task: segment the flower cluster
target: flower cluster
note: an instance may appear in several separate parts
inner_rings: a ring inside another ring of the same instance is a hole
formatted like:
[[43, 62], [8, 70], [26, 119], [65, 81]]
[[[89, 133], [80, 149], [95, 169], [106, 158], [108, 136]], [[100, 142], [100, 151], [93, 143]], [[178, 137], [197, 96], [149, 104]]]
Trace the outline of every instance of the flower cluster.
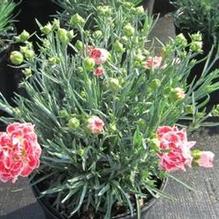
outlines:
[[41, 148], [37, 141], [37, 137], [34, 131], [34, 126], [29, 123], [13, 123], [8, 126], [6, 132], [0, 133], [0, 181], [5, 182], [11, 181], [15, 182], [19, 176], [28, 177], [34, 169], [38, 168], [40, 163], [39, 159], [41, 154]]
[[103, 76], [105, 71], [103, 66], [101, 65], [104, 64], [106, 62], [109, 56], [109, 52], [105, 49], [101, 48], [89, 48], [88, 53], [89, 58], [93, 60], [93, 61], [96, 65], [100, 65], [96, 68], [95, 68], [93, 72], [96, 77], [100, 77]]
[[[195, 144], [195, 141], [188, 141], [187, 138], [186, 130], [185, 129], [179, 130], [176, 126], [172, 127], [168, 126], [163, 126], [158, 128], [157, 132], [157, 136], [159, 141], [159, 146], [160, 152], [158, 155], [160, 159], [160, 167], [164, 170], [169, 172], [177, 170], [183, 170], [185, 171], [187, 166], [190, 167], [192, 166], [192, 162], [196, 163], [200, 166], [208, 168], [209, 167], [213, 167], [213, 161], [214, 155], [212, 152], [206, 151], [200, 151], [196, 149], [194, 154], [191, 149]], [[193, 155], [196, 154], [196, 156]]]

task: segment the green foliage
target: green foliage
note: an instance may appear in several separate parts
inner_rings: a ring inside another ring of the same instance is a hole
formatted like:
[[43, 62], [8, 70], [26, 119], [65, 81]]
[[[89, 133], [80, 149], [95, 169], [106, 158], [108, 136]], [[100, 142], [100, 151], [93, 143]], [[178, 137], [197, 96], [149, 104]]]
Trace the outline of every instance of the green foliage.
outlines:
[[66, 24], [69, 20], [71, 16], [77, 13], [84, 17], [86, 17], [93, 14], [95, 10], [95, 7], [101, 5], [112, 5], [114, 8], [117, 3], [122, 2], [126, 4], [135, 6], [141, 3], [143, 1], [141, 0], [130, 0], [126, 1], [120, 0], [51, 0], [53, 1], [59, 5], [60, 7], [64, 9], [65, 10], [61, 13], [58, 13], [58, 16], [61, 21]]
[[191, 33], [194, 33], [198, 31], [202, 32], [206, 40], [212, 40], [212, 37], [216, 37], [217, 40], [219, 36], [219, 16], [218, 11], [219, 5], [218, 0], [198, 0], [200, 1], [194, 0], [174, 0], [172, 4], [175, 4], [177, 9], [178, 9], [176, 15], [175, 13], [175, 18], [177, 26], [182, 30], [185, 30]]
[[12, 13], [15, 7], [16, 6], [14, 2], [10, 0], [0, 0], [0, 52], [3, 45], [3, 39], [7, 38], [9, 34], [8, 35], [8, 31], [12, 30], [11, 24], [12, 20]]
[[[75, 214], [88, 213], [95, 218], [104, 215], [105, 219], [112, 219], [114, 206], [125, 206], [128, 212], [134, 213], [135, 209], [131, 200], [136, 200], [139, 215], [139, 207], [138, 198], [147, 198], [151, 195], [157, 196], [156, 178], [162, 178], [165, 174], [159, 169], [158, 164], [156, 140], [156, 130], [159, 126], [176, 124], [180, 119], [191, 120], [189, 128], [194, 129], [199, 127], [209, 115], [204, 110], [207, 103], [208, 94], [219, 88], [218, 83], [214, 83], [214, 79], [219, 76], [219, 69], [207, 74], [209, 70], [208, 60], [200, 79], [188, 86], [186, 81], [192, 67], [197, 63], [193, 49], [194, 42], [200, 42], [200, 37], [196, 36], [192, 43], [188, 44], [181, 34], [162, 47], [163, 57], [161, 65], [156, 68], [145, 68], [145, 60], [155, 55], [152, 50], [146, 50], [145, 45], [149, 43], [148, 36], [154, 21], [145, 13], [129, 13], [135, 11], [134, 7], [127, 7], [121, 0], [110, 7], [111, 13], [106, 15], [99, 15], [99, 7], [94, 11], [95, 25], [92, 30], [85, 30], [81, 22], [72, 29], [64, 29], [59, 27], [59, 22], [55, 20], [47, 31], [39, 24], [42, 31], [39, 46], [39, 54], [29, 58], [24, 55], [24, 61], [21, 67], [27, 76], [20, 85], [26, 92], [26, 97], [17, 94], [15, 100], [18, 108], [13, 108], [1, 95], [0, 108], [12, 116], [7, 118], [1, 117], [2, 121], [9, 123], [13, 121], [28, 122], [35, 124], [43, 151], [42, 162], [40, 172], [43, 176], [41, 182], [46, 179], [50, 182], [47, 189], [42, 193], [54, 197], [54, 207], [68, 217]], [[105, 72], [104, 77], [96, 77], [84, 62], [89, 56], [88, 51], [91, 46], [105, 49], [109, 51], [109, 58], [103, 65]], [[100, 117], [105, 123], [104, 132], [99, 135], [94, 135], [88, 130], [87, 121], [93, 115]], [[26, 40], [25, 50], [21, 47], [20, 52], [25, 53], [26, 49], [32, 50], [31, 43]], [[81, 40], [76, 46], [70, 42], [73, 36]], [[77, 37], [72, 32], [78, 32]]]

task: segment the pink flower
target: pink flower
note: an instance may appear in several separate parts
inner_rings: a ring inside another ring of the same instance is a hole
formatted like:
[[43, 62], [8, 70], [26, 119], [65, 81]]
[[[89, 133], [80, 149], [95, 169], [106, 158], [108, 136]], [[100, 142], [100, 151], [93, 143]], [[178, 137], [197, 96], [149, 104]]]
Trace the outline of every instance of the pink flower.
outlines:
[[102, 64], [106, 62], [109, 56], [109, 52], [106, 50], [102, 48], [89, 48], [88, 51], [89, 57], [93, 59], [94, 59], [95, 63], [98, 65]]
[[104, 129], [104, 125], [105, 125], [103, 121], [104, 120], [102, 120], [97, 116], [93, 116], [89, 118], [88, 121], [88, 126], [87, 126], [90, 131], [92, 132], [90, 133], [96, 134], [100, 134], [102, 133]]
[[153, 57], [149, 56], [146, 61], [145, 66], [146, 69], [157, 69], [161, 67], [162, 59], [162, 57], [160, 56], [155, 56]]
[[160, 167], [164, 170], [170, 172], [170, 171], [181, 170], [179, 169], [186, 171], [185, 167], [187, 166], [191, 167], [192, 162], [193, 158], [192, 156], [191, 149], [195, 144], [196, 142], [192, 141], [188, 141], [185, 129], [180, 130], [175, 126], [172, 127], [168, 126], [164, 126], [159, 128], [158, 127], [157, 133], [158, 139], [160, 142], [160, 152], [158, 155], [160, 159]]
[[25, 177], [29, 175], [35, 169], [39, 167], [40, 161], [41, 150], [40, 146], [37, 141], [37, 137], [34, 131], [34, 126], [29, 123], [13, 123], [8, 126], [6, 132], [0, 134], [0, 179], [2, 182], [6, 182], [10, 181], [15, 182], [19, 176]]
[[105, 71], [103, 67], [101, 66], [100, 66], [96, 68], [93, 73], [96, 77], [100, 77], [104, 75]]
[[213, 167], [213, 163], [214, 157], [215, 156], [213, 152], [209, 151], [201, 151], [200, 154], [200, 158], [195, 162], [197, 162], [199, 166], [207, 168], [211, 168]]

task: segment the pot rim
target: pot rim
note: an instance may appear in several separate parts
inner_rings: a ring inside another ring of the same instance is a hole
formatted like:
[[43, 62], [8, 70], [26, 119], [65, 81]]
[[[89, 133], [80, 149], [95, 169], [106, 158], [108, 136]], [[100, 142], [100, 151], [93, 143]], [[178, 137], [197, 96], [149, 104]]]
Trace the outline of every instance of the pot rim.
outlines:
[[[141, 206], [141, 212], [145, 212], [149, 210], [158, 200], [159, 196], [158, 198], [154, 197], [152, 197], [149, 201], [144, 204], [142, 208]], [[131, 219], [129, 218], [137, 216], [136, 215], [136, 210], [133, 215], [134, 216], [131, 216], [129, 212], [125, 213], [112, 217], [112, 219]], [[161, 183], [161, 187], [159, 189], [160, 191], [164, 191], [167, 185], [168, 179], [167, 177], [163, 179]]]
[[[51, 206], [47, 200], [43, 200], [40, 198], [38, 198], [40, 191], [37, 185], [31, 185], [32, 190], [36, 198], [40, 205], [43, 209], [47, 213], [52, 216], [53, 216], [54, 219], [67, 219], [63, 216], [57, 211], [52, 207]], [[145, 212], [149, 209], [157, 202], [158, 198], [154, 197], [152, 197], [148, 202], [144, 204], [145, 205], [141, 208], [141, 212]], [[136, 210], [133, 215], [132, 217], [129, 212], [127, 213], [125, 213], [112, 217], [112, 219], [131, 219], [131, 218], [136, 216]], [[167, 177], [162, 180], [161, 186], [159, 189], [160, 191], [164, 191], [167, 185], [168, 179]]]

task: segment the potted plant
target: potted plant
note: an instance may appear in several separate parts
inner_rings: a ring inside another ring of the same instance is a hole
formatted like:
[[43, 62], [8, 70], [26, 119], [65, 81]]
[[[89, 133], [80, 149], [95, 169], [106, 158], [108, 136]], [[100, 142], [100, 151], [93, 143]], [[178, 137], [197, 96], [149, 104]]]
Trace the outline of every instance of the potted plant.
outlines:
[[[38, 56], [34, 51], [28, 39], [18, 51], [12, 51], [10, 58], [12, 64], [22, 68], [25, 78], [20, 85], [26, 92], [26, 97], [17, 94], [15, 100], [18, 107], [14, 108], [1, 96], [0, 108], [12, 116], [7, 118], [0, 117], [2, 121], [8, 124], [6, 132], [0, 134], [0, 180], [4, 182], [15, 182], [19, 176], [25, 177], [31, 174], [30, 181], [41, 203], [52, 218], [141, 218], [144, 214], [144, 209], [151, 205], [149, 200], [153, 197], [165, 196], [162, 191], [162, 184], [168, 176], [173, 178], [171, 171], [183, 170], [194, 165], [212, 168], [214, 155], [211, 151], [200, 151], [194, 146], [195, 142], [188, 140], [186, 132], [212, 124], [205, 120], [212, 115], [205, 112], [205, 107], [209, 94], [219, 87], [213, 80], [218, 77], [219, 71], [214, 71], [209, 74], [205, 70], [198, 81], [188, 86], [186, 81], [191, 69], [196, 63], [195, 59], [191, 60], [201, 48], [194, 47], [201, 39], [199, 34], [193, 35], [193, 40], [189, 45], [183, 35], [179, 35], [162, 48], [162, 56], [155, 56], [153, 49], [144, 49], [153, 23], [152, 18], [143, 9], [125, 1], [114, 1], [113, 6], [101, 5], [94, 8], [95, 25], [93, 30], [85, 30], [85, 24], [88, 20], [75, 13], [70, 19], [70, 29], [64, 29], [56, 19], [50, 25], [40, 26], [41, 33]], [[71, 44], [76, 29], [80, 39], [75, 44]], [[188, 46], [190, 52], [185, 52]], [[217, 114], [217, 108], [212, 113]]]

